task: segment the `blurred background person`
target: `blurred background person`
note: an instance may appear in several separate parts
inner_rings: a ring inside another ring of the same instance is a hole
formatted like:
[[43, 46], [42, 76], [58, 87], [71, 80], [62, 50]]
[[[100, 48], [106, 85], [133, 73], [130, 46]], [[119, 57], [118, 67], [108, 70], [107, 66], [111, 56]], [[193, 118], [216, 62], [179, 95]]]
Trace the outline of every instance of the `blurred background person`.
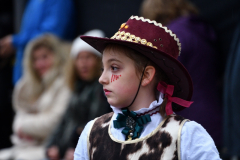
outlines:
[[[111, 111], [108, 103], [102, 89], [102, 85], [98, 82], [101, 72], [101, 53], [100, 53], [85, 42], [81, 40], [79, 36], [74, 40], [72, 45], [69, 62], [67, 67], [66, 74], [67, 82], [69, 87], [73, 92], [70, 99], [67, 110], [64, 115], [63, 119], [49, 139], [47, 146], [47, 157], [52, 160], [64, 159], [67, 160], [73, 160], [74, 150], [78, 141], [80, 134], [87, 122], [110, 111]], [[100, 30], [94, 29], [84, 34], [88, 36], [104, 37], [104, 33]]]
[[22, 75], [22, 62], [24, 55], [24, 49], [26, 44], [32, 39], [44, 33], [51, 33], [63, 39], [69, 40], [69, 39], [73, 38], [74, 34], [74, 6], [72, 0], [28, 0], [24, 13], [22, 20], [20, 32], [18, 34], [5, 36], [0, 41], [0, 56], [5, 57], [8, 55], [14, 54], [14, 50], [16, 49], [15, 62], [13, 77], [13, 82], [16, 83]]
[[26, 160], [41, 159], [45, 157], [45, 149], [44, 145], [46, 140], [55, 127], [65, 111], [68, 100], [70, 96], [70, 92], [67, 86], [65, 85], [63, 75], [63, 68], [66, 58], [66, 54], [62, 52], [61, 43], [55, 36], [49, 35], [44, 35], [30, 42], [26, 48], [24, 60], [24, 74], [23, 76], [14, 89], [13, 100], [14, 109], [16, 113], [13, 125], [13, 134], [11, 138], [14, 147], [0, 151], [0, 159], [22, 159]]
[[[193, 81], [193, 87], [194, 87], [192, 99], [194, 102], [191, 107], [183, 111], [176, 113], [183, 116], [188, 119], [193, 120], [201, 124], [206, 129], [213, 139], [219, 150], [222, 144], [222, 109], [220, 87], [220, 75], [218, 74], [219, 64], [218, 53], [216, 49], [216, 39], [214, 30], [197, 16], [198, 14], [198, 10], [193, 4], [186, 0], [144, 0], [141, 9], [141, 13], [143, 17], [155, 20], [159, 23], [161, 23], [166, 26], [175, 33], [180, 40], [181, 46], [181, 54], [178, 59], [182, 62], [189, 72]], [[159, 41], [164, 41], [164, 36], [163, 38]]]

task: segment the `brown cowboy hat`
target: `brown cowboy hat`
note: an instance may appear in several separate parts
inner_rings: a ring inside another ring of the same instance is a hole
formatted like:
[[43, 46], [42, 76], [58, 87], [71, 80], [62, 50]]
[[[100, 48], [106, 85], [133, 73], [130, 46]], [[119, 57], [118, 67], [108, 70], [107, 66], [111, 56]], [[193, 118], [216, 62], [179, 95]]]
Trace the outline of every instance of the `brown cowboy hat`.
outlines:
[[[192, 96], [193, 91], [193, 87], [191, 78], [188, 72], [184, 66], [177, 59], [178, 55], [180, 55], [181, 47], [179, 40], [173, 32], [166, 27], [161, 24], [142, 17], [135, 16], [131, 16], [127, 22], [122, 24], [117, 33], [113, 37], [109, 38], [104, 38], [85, 36], [81, 36], [81, 39], [88, 43], [97, 50], [102, 53], [105, 48], [108, 44], [116, 44], [123, 45], [137, 51], [145, 56], [151, 60], [159, 66], [165, 73], [169, 79], [171, 85], [174, 85], [174, 90], [173, 97], [178, 97], [185, 100], [190, 101]], [[176, 104], [173, 104], [173, 111], [179, 111], [186, 108]]]

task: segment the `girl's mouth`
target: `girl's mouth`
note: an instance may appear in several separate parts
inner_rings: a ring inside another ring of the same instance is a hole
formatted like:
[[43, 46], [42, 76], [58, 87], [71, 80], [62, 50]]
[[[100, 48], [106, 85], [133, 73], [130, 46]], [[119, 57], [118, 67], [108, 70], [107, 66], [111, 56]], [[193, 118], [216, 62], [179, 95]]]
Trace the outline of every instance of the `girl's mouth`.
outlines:
[[106, 96], [112, 92], [106, 89], [103, 89], [105, 93]]

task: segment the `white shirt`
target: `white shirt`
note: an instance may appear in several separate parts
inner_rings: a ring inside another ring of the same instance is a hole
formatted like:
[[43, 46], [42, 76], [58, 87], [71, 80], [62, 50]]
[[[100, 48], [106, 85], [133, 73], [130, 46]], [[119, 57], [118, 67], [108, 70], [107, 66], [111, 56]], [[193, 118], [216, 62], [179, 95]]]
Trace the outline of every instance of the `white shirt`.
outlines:
[[[181, 147], [180, 145], [181, 153], [181, 160], [205, 160], [207, 159], [212, 160], [220, 160], [219, 154], [217, 150], [213, 140], [204, 128], [199, 124], [193, 121], [185, 123], [182, 129], [181, 136]], [[79, 139], [74, 155], [74, 160], [89, 160], [87, 142], [87, 136], [91, 127], [93, 123], [93, 119], [92, 121], [88, 122], [83, 131]], [[140, 138], [144, 137], [150, 133], [163, 121], [163, 117], [158, 113], [151, 115], [151, 121], [145, 125], [143, 130], [140, 136]], [[113, 120], [116, 120], [118, 113], [122, 113], [120, 109], [111, 106], [114, 112], [113, 117], [111, 121], [111, 126], [110, 130], [113, 137], [121, 141], [125, 141], [125, 136], [121, 132], [123, 128], [117, 129], [113, 127]], [[152, 102], [148, 108], [143, 108], [135, 112], [138, 114], [144, 113], [151, 110], [162, 103], [162, 99], [160, 96], [158, 101], [156, 100]], [[152, 114], [155, 110], [151, 111]], [[156, 109], [159, 110], [159, 108]]]

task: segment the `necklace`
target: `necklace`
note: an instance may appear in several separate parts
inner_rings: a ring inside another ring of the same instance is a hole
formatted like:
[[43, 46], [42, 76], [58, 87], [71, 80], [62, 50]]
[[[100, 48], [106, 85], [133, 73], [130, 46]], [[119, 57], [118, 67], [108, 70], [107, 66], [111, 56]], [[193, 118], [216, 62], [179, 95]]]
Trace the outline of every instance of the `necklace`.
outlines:
[[136, 112], [132, 111], [130, 111], [126, 108], [125, 108], [121, 110], [123, 111], [121, 112], [124, 114], [118, 113], [116, 120], [113, 121], [114, 128], [120, 128], [124, 127], [124, 130], [123, 128], [122, 133], [127, 137], [124, 139], [128, 140], [132, 140], [138, 138], [139, 138], [143, 129], [143, 125], [149, 122], [151, 122], [151, 119], [150, 114], [146, 114], [141, 116], [138, 116]]

